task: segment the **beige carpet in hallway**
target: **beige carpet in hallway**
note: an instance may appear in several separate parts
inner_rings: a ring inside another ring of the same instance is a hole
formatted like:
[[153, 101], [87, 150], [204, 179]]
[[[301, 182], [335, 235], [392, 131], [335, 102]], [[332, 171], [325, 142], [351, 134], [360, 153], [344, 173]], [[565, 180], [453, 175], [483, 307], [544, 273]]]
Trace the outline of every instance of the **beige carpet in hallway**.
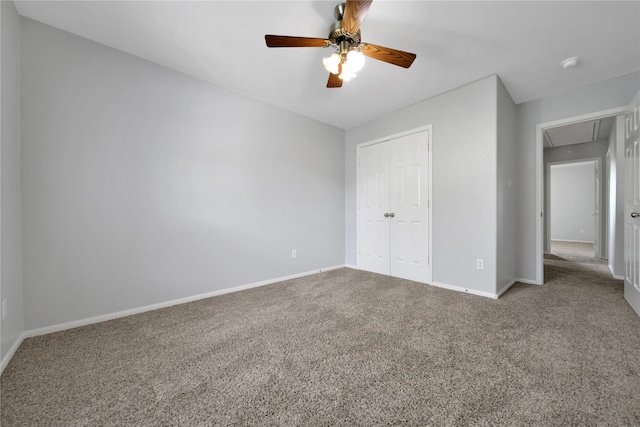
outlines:
[[552, 253], [546, 262], [547, 284], [543, 286], [516, 284], [497, 301], [361, 271], [343, 269], [25, 340], [1, 378], [1, 426], [60, 426], [349, 425], [536, 425], [541, 426], [640, 425], [640, 320], [623, 299], [621, 281], [612, 280], [602, 264], [577, 262]]
[[550, 242], [551, 246], [551, 254], [566, 258], [574, 261], [590, 263], [596, 262], [602, 264], [607, 264], [606, 260], [595, 258], [595, 243], [560, 241], [554, 240]]

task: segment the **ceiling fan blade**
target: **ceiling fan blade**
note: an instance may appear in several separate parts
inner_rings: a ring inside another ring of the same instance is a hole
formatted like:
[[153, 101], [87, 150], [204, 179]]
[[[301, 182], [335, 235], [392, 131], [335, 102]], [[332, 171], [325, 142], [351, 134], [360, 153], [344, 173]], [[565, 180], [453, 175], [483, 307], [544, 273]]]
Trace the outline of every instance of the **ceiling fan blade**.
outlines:
[[329, 40], [321, 38], [302, 37], [271, 35], [265, 35], [265, 40], [268, 47], [328, 47], [331, 43]]
[[342, 21], [342, 28], [348, 32], [357, 33], [373, 0], [347, 0], [346, 3]]
[[327, 84], [327, 88], [338, 88], [342, 87], [343, 80], [339, 78], [339, 74], [331, 74], [330, 72], [329, 77]]
[[345, 61], [345, 57], [343, 56], [342, 56], [338, 65], [338, 73], [336, 74], [330, 73], [329, 78], [327, 84], [327, 88], [338, 88], [342, 87], [343, 81], [344, 80], [339, 77], [342, 73], [343, 65]]
[[415, 54], [367, 43], [363, 48], [362, 52], [365, 56], [399, 66], [406, 68], [409, 68], [417, 56]]

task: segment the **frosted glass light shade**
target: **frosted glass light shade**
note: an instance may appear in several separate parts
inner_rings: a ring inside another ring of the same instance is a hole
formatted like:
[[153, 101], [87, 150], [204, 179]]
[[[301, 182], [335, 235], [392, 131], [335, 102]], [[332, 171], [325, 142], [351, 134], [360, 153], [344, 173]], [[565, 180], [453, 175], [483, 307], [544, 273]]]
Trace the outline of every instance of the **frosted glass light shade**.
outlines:
[[363, 68], [365, 61], [365, 57], [363, 53], [358, 51], [349, 51], [346, 59], [350, 69], [353, 73], [357, 73]]
[[345, 81], [348, 81], [356, 77], [358, 72], [363, 68], [365, 59], [363, 53], [356, 51], [350, 51], [347, 55], [346, 60], [343, 64], [342, 68], [342, 72], [339, 77]]
[[323, 58], [323, 64], [326, 70], [331, 73], [334, 74], [338, 74], [339, 70], [340, 57], [337, 53], [333, 53], [330, 57], [326, 58]]

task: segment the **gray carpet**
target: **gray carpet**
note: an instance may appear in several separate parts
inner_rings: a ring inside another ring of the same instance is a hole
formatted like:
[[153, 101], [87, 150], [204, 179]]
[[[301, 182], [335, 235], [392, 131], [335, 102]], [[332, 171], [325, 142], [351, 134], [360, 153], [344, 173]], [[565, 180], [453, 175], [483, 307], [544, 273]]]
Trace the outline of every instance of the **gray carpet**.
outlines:
[[272, 285], [25, 340], [1, 378], [1, 422], [4, 427], [21, 426], [316, 425], [541, 425], [640, 425], [640, 320], [623, 299], [622, 282], [610, 279], [605, 265], [581, 263], [559, 255], [560, 260], [546, 260], [547, 285], [539, 286], [516, 284], [497, 301], [350, 269], [342, 269]]
[[593, 264], [607, 265], [607, 260], [595, 258], [595, 247], [594, 243], [569, 242], [565, 241], [551, 241], [551, 254], [545, 254], [549, 257], [555, 256], [558, 260], [562, 260], [582, 263]]

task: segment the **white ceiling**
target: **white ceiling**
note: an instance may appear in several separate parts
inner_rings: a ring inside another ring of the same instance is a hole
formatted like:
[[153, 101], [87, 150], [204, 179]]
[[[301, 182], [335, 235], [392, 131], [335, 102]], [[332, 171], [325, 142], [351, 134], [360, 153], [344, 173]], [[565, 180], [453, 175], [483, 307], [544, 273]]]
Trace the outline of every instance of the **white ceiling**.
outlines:
[[[417, 59], [409, 70], [370, 59], [355, 80], [345, 83], [341, 89], [325, 88], [328, 75], [321, 63], [330, 51], [320, 48], [266, 48], [264, 34], [327, 37], [336, 1], [237, 1], [62, 1], [15, 1], [17, 10], [22, 15], [264, 101], [344, 129], [370, 121], [377, 117], [495, 73], [499, 75], [517, 104], [569, 89], [640, 71], [640, 1], [405, 1], [374, 0], [361, 28], [363, 41], [416, 53]], [[571, 55], [583, 58], [576, 69], [564, 70], [558, 64]]]

